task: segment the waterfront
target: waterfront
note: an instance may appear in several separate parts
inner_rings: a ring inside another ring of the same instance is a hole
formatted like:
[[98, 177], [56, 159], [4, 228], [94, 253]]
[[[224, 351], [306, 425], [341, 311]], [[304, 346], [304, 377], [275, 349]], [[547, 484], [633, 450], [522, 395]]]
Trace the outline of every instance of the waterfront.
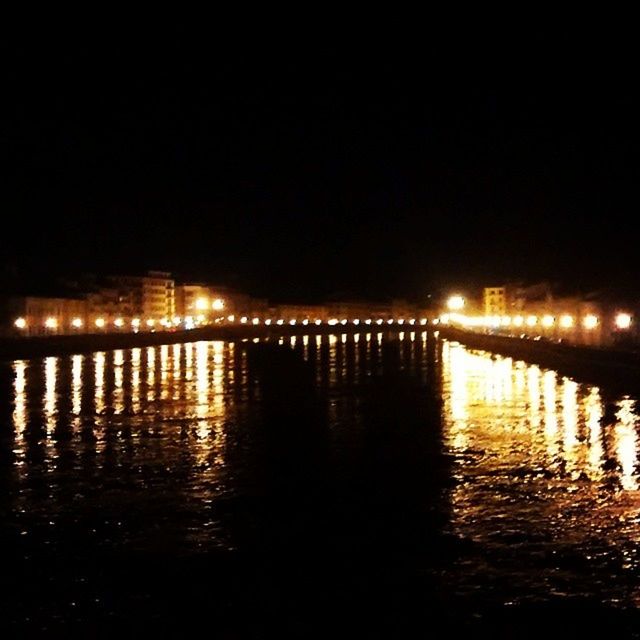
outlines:
[[634, 632], [640, 570], [636, 544], [640, 535], [636, 398], [578, 382], [549, 369], [432, 338], [422, 331], [290, 336], [268, 342], [215, 341], [153, 346], [1, 363], [0, 406], [3, 427], [0, 463], [6, 488], [2, 512], [5, 596], [2, 620], [10, 630], [95, 634], [182, 630], [203, 622], [213, 637], [327, 634], [338, 625], [373, 636], [407, 635], [413, 625], [445, 620], [451, 633], [487, 630], [554, 635], [553, 616], [571, 625], [564, 638], [604, 621], [622, 635]]

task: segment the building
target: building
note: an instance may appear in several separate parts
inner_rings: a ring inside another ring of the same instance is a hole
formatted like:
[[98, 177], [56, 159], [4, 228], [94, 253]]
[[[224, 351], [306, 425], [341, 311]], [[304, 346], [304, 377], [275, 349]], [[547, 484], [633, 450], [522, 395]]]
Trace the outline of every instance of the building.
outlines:
[[483, 290], [483, 312], [486, 317], [492, 317], [497, 316], [501, 317], [507, 314], [507, 286], [495, 286], [493, 287], [485, 287]]
[[95, 327], [98, 331], [111, 327], [119, 328], [130, 327], [130, 321], [136, 313], [131, 292], [112, 287], [104, 287], [98, 290], [88, 293], [86, 298], [87, 316], [87, 328]]
[[153, 322], [171, 319], [175, 316], [175, 284], [169, 272], [155, 271], [149, 271], [145, 276], [111, 276], [107, 278], [110, 286], [118, 291], [118, 295], [128, 300], [129, 308], [131, 315], [147, 322]]
[[216, 303], [217, 298], [213, 298], [212, 293], [210, 288], [203, 284], [188, 283], [175, 286], [175, 314], [181, 318], [208, 313]]
[[305, 320], [312, 323], [318, 320], [325, 322], [328, 318], [327, 308], [322, 305], [279, 305], [271, 309], [270, 314], [276, 319], [281, 319], [287, 321], [295, 320], [297, 322], [302, 322]]
[[87, 331], [86, 303], [84, 299], [60, 297], [16, 296], [10, 298], [6, 301], [5, 312], [6, 320], [4, 324], [9, 335], [17, 335], [32, 336], [82, 333]]

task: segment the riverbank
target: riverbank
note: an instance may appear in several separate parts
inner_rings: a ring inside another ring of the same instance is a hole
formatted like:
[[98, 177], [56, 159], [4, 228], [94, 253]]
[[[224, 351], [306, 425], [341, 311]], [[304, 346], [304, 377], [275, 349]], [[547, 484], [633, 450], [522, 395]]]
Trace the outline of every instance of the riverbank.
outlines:
[[451, 340], [455, 340], [469, 347], [489, 351], [556, 370], [561, 374], [598, 385], [606, 385], [622, 392], [630, 393], [640, 391], [640, 351], [592, 347], [498, 335], [476, 333], [452, 327], [441, 327], [439, 331], [441, 337]]
[[286, 335], [333, 334], [371, 332], [382, 329], [352, 325], [301, 325], [227, 325], [223, 326], [215, 325], [186, 330], [147, 332], [106, 333], [12, 338], [0, 338], [0, 360], [25, 359], [120, 349], [213, 340], [236, 341], [246, 339], [276, 337]]

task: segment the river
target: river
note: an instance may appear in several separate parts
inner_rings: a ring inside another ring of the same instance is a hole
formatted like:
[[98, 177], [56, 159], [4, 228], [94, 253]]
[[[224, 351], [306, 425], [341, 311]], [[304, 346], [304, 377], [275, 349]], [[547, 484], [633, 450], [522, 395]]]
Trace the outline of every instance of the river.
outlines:
[[446, 623], [452, 635], [491, 630], [513, 638], [554, 631], [552, 620], [564, 620], [563, 637], [578, 637], [603, 622], [620, 637], [635, 637], [640, 591], [640, 511], [637, 398], [615, 394], [540, 367], [430, 337], [418, 331], [285, 337], [273, 341], [196, 342], [0, 363], [0, 468], [2, 480], [3, 626], [18, 636], [38, 633], [106, 637], [116, 633], [167, 633], [174, 637], [205, 626], [210, 637], [325, 636], [340, 625], [354, 635], [407, 637], [416, 624]]

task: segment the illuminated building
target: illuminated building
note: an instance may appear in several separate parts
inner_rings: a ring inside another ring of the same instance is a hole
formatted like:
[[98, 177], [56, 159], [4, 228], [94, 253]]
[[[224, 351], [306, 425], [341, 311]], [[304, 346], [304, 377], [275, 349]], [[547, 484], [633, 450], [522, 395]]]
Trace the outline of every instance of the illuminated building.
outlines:
[[172, 318], [175, 314], [175, 285], [170, 273], [161, 271], [149, 271], [145, 276], [111, 276], [107, 279], [113, 287], [118, 289], [120, 295], [128, 299], [130, 303], [129, 315], [152, 319], [159, 321], [163, 318]]
[[501, 317], [506, 315], [508, 310], [507, 303], [507, 290], [506, 286], [500, 286], [498, 287], [485, 287], [483, 290], [483, 304], [484, 316], [489, 317], [499, 316]]
[[7, 319], [5, 329], [7, 333], [29, 336], [78, 333], [79, 328], [78, 321], [84, 326], [86, 314], [86, 301], [82, 299], [58, 297], [22, 296], [15, 296], [7, 299]]

